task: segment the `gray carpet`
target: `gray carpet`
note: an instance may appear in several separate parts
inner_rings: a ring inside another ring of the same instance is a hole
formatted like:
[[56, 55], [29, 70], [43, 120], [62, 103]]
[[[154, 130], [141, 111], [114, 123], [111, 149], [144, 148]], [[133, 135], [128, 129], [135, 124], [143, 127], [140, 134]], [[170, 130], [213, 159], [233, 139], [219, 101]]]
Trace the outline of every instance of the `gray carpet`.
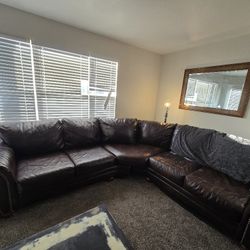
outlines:
[[151, 250], [164, 249], [204, 249], [219, 250], [241, 249], [229, 239], [194, 216], [171, 199], [153, 184], [147, 182], [141, 178], [132, 178], [116, 179], [110, 182], [101, 182], [81, 188], [69, 193], [34, 204], [19, 211], [12, 218], [0, 219], [0, 247], [3, 247], [18, 240], [26, 237], [39, 231], [47, 228], [96, 206], [104, 202], [113, 216], [135, 249]]

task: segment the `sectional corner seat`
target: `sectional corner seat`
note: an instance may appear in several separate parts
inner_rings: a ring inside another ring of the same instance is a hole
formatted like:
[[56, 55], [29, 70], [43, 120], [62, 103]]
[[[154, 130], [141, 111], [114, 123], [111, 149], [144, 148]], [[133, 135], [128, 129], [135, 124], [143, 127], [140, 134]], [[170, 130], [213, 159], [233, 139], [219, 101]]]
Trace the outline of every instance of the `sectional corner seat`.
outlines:
[[79, 118], [75, 119], [49, 120], [36, 122], [4, 123], [0, 124], [0, 210], [1, 216], [8, 216], [17, 208], [51, 193], [68, 189], [74, 186], [111, 178], [136, 173], [145, 175], [168, 194], [193, 212], [215, 225], [234, 239], [240, 242], [249, 225], [250, 211], [250, 193], [249, 189], [250, 177], [250, 146], [236, 141], [225, 134], [212, 130], [197, 128], [186, 125], [162, 124], [151, 121], [142, 121], [134, 119], [98, 119], [86, 120]]

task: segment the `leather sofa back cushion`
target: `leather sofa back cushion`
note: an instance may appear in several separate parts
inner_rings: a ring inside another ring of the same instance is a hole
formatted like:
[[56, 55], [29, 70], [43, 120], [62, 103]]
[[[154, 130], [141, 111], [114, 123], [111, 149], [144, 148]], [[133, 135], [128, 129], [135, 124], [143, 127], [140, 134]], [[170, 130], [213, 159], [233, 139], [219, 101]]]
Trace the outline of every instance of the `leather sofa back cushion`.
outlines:
[[135, 119], [101, 119], [99, 120], [102, 133], [103, 141], [105, 143], [110, 143], [129, 144], [134, 144], [136, 141], [137, 124], [137, 120]]
[[171, 143], [174, 131], [176, 124], [161, 124], [157, 122], [151, 121], [140, 121], [139, 124], [139, 137], [138, 139], [140, 144], [147, 144], [163, 148], [169, 151]]
[[63, 148], [62, 127], [61, 122], [56, 120], [49, 120], [45, 121], [23, 122], [18, 123], [0, 124], [0, 136], [5, 143], [15, 151], [18, 156], [25, 156], [39, 154], [44, 154], [54, 152], [59, 150]]
[[219, 132], [214, 130], [198, 128], [187, 125], [177, 125], [174, 134], [171, 147], [171, 151], [175, 153], [180, 156], [187, 158], [198, 163], [202, 165], [207, 165], [208, 158], [210, 153], [211, 146], [211, 142], [214, 135]]
[[77, 119], [63, 119], [62, 121], [63, 127], [63, 131], [65, 147], [67, 149], [71, 149], [75, 148], [93, 146], [98, 144], [101, 140], [99, 123], [97, 119], [89, 120], [79, 118]]

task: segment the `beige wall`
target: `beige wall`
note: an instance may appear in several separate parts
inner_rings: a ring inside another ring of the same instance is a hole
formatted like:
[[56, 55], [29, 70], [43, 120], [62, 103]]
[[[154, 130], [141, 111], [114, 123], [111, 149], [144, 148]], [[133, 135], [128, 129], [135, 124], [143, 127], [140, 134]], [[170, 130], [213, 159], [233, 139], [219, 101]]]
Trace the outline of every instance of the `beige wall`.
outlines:
[[156, 54], [101, 36], [46, 19], [7, 7], [0, 4], [0, 33], [18, 37], [31, 38], [33, 43], [78, 53], [89, 54], [98, 57], [115, 60], [119, 62], [118, 89], [116, 113], [117, 117], [136, 117], [142, 119], [154, 119], [155, 115], [155, 106], [159, 79], [160, 61], [160, 56]]
[[250, 36], [246, 36], [235, 39], [228, 40], [221, 42], [169, 54], [164, 56], [162, 62], [161, 75], [156, 108], [156, 119], [160, 121], [164, 114], [164, 109], [163, 104], [167, 101], [171, 102], [171, 108], [169, 114], [169, 122], [176, 122], [182, 124], [188, 124], [201, 127], [217, 129], [217, 130], [235, 134], [243, 137], [250, 138], [250, 109], [249, 104], [246, 114], [244, 118], [239, 118], [192, 111], [187, 111], [179, 109], [178, 108], [182, 85], [184, 70], [187, 68], [225, 64], [250, 61]]
[[163, 102], [170, 101], [172, 105], [170, 110], [169, 121], [184, 124], [189, 124], [202, 127], [212, 128], [223, 131], [250, 138], [250, 106], [244, 118], [237, 118], [198, 112], [180, 110], [178, 107], [182, 83], [185, 68], [216, 65], [239, 62], [250, 61], [250, 36], [234, 39], [199, 47], [162, 56], [101, 36], [46, 19], [23, 12], [0, 4], [0, 33], [25, 38], [31, 38], [34, 43], [46, 46], [78, 53], [89, 54], [99, 57], [115, 60], [119, 62], [118, 90], [117, 107], [117, 117], [136, 117], [142, 119], [154, 119], [162, 121], [164, 113]]

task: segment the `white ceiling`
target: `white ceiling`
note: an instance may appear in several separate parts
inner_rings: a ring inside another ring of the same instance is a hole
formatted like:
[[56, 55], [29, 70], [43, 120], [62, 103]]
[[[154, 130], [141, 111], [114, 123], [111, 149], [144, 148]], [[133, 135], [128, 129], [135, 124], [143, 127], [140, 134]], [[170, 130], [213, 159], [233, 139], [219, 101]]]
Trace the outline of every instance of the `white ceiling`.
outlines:
[[0, 0], [0, 3], [10, 6], [41, 16], [48, 18], [83, 29], [125, 42], [129, 44], [162, 54], [174, 51], [179, 50], [243, 35], [250, 34], [250, 0], [39, 0]]

